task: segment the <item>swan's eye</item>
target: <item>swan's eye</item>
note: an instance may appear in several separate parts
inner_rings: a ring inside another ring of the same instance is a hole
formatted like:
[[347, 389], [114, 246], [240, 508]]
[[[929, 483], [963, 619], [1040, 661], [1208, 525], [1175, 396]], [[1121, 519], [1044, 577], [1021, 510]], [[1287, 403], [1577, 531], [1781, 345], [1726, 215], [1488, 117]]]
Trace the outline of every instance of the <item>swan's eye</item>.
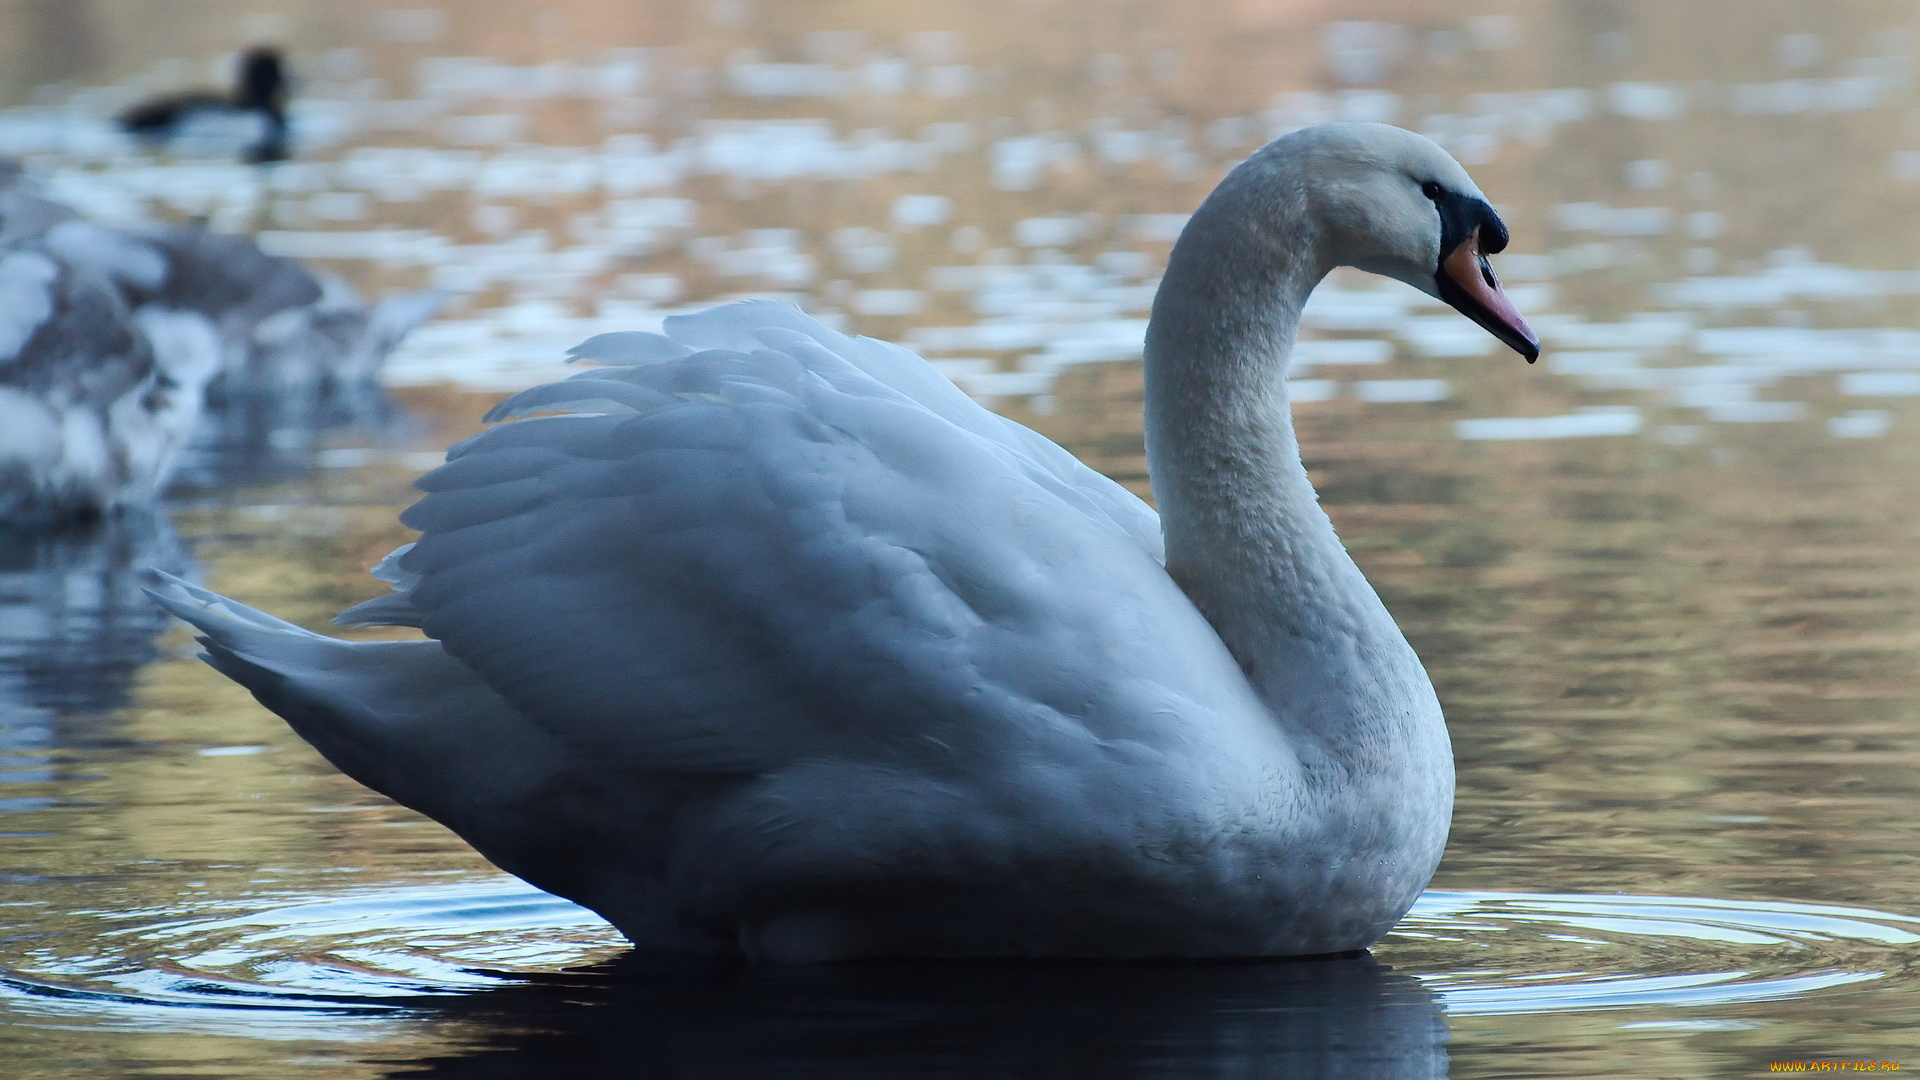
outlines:
[[1443, 188], [1438, 182], [1429, 180], [1421, 184], [1421, 189], [1424, 195], [1431, 200], [1438, 201], [1445, 192]]

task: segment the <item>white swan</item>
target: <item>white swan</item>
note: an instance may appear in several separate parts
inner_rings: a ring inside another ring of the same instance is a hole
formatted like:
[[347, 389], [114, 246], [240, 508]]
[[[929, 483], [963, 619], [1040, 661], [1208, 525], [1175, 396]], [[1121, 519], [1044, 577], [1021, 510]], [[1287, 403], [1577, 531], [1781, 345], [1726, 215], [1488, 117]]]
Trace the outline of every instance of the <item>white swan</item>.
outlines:
[[447, 824], [502, 868], [602, 913], [639, 946], [805, 962], [874, 956], [1195, 957], [1319, 954], [1364, 948], [1397, 922], [1430, 878], [1447, 834], [1454, 776], [1441, 711], [1419, 661], [1319, 510], [1292, 436], [1284, 378], [1299, 311], [1314, 283], [1343, 263], [1390, 275], [1446, 298], [1531, 358], [1538, 348], [1481, 255], [1505, 246], [1505, 229], [1462, 168], [1427, 139], [1381, 125], [1327, 125], [1284, 136], [1235, 169], [1196, 213], [1173, 251], [1147, 334], [1147, 431], [1160, 515], [1033, 432], [977, 407], [917, 356], [883, 342], [842, 337], [783, 305], [739, 303], [669, 320], [664, 335], [607, 335], [577, 351], [616, 364], [510, 398], [495, 415], [564, 414], [499, 426], [452, 449], [403, 520], [424, 534], [377, 569], [397, 591], [344, 613], [342, 621], [420, 625], [426, 642], [349, 644], [313, 634], [181, 582], [160, 592], [168, 608], [203, 631], [210, 663], [244, 684], [350, 776]]
[[144, 299], [167, 275], [166, 261], [141, 241], [81, 220], [72, 211], [37, 195], [16, 168], [0, 160], [0, 517], [14, 523], [89, 514], [157, 498], [201, 412], [204, 390], [220, 365], [219, 333], [205, 316]]
[[185, 446], [200, 426], [209, 395], [219, 407], [266, 399], [288, 416], [312, 414], [288, 405], [371, 384], [380, 363], [405, 333], [439, 307], [437, 293], [407, 294], [366, 307], [347, 286], [263, 251], [248, 239], [191, 227], [111, 228], [83, 220], [74, 211], [41, 195], [18, 167], [0, 160], [0, 517], [10, 521], [85, 516], [153, 502], [163, 492]]

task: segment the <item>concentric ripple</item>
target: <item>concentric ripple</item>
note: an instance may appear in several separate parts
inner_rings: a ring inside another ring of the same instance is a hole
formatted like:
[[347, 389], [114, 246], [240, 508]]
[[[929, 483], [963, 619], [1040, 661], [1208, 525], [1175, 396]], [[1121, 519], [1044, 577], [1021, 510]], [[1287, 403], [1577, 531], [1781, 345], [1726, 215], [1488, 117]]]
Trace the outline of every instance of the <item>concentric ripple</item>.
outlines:
[[286, 1024], [289, 1036], [328, 1038], [376, 1037], [386, 1031], [387, 1014], [436, 998], [510, 985], [516, 974], [559, 970], [622, 952], [623, 939], [593, 913], [507, 877], [448, 884], [355, 890], [323, 897], [281, 898], [271, 905], [190, 917], [158, 912], [100, 913], [105, 926], [86, 953], [64, 953], [49, 945], [28, 954], [14, 970], [0, 970], [0, 1003], [30, 1016], [36, 1013], [89, 1020], [122, 1029], [151, 1028], [272, 1037]]
[[1454, 1015], [1553, 1012], [1632, 1006], [1703, 1006], [1796, 997], [1828, 988], [1903, 975], [1912, 963], [1910, 945], [1920, 941], [1920, 919], [1849, 907], [1701, 898], [1429, 891], [1377, 951], [1382, 958], [1420, 977]]
[[[631, 973], [605, 963], [622, 952], [620, 937], [590, 912], [506, 878], [259, 900], [245, 910], [99, 913], [103, 929], [77, 950], [68, 936], [17, 957], [14, 969], [0, 972], [0, 1002], [23, 1021], [82, 1022], [125, 1030], [161, 1028], [264, 1038], [375, 1038], [412, 1013], [488, 992], [560, 981], [614, 992]], [[1546, 1013], [1634, 1006], [1688, 1007], [1800, 997], [1851, 984], [1907, 976], [1920, 918], [1847, 907], [1695, 898], [1432, 891], [1374, 952], [1399, 975], [1411, 975], [1453, 1015]], [[554, 973], [598, 964], [578, 978]]]

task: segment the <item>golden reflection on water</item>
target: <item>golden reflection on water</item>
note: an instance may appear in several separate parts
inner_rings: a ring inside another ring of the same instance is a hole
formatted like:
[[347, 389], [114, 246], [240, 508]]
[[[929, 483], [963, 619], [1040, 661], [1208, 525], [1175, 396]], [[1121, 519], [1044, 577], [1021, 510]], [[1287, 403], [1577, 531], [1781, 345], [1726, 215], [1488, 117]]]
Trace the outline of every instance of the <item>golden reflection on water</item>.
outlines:
[[[0, 147], [101, 215], [200, 215], [320, 260], [370, 293], [437, 284], [455, 303], [394, 364], [414, 426], [401, 435], [333, 432], [327, 450], [378, 452], [271, 486], [189, 493], [172, 516], [212, 587], [311, 627], [379, 588], [362, 571], [408, 534], [393, 521], [424, 453], [471, 432], [501, 389], [557, 374], [558, 349], [594, 331], [646, 324], [678, 305], [746, 292], [781, 292], [860, 331], [915, 343], [979, 395], [1145, 493], [1136, 331], [1173, 227], [1226, 167], [1275, 130], [1333, 115], [1389, 119], [1436, 134], [1467, 162], [1514, 230], [1507, 268], [1549, 348], [1532, 370], [1440, 311], [1342, 273], [1307, 337], [1336, 345], [1297, 377], [1302, 444], [1329, 513], [1436, 676], [1461, 766], [1455, 834], [1436, 887], [1798, 900], [1913, 912], [1920, 892], [1920, 511], [1920, 342], [1914, 339], [1920, 147], [1911, 8], [1895, 3], [1574, 2], [1168, 3], [1020, 0], [991, 4], [505, 3], [437, 8], [356, 3], [11, 3], [0, 4], [12, 112], [0, 116]], [[485, 869], [464, 844], [342, 779], [171, 632], [112, 715], [60, 714], [0, 794], [10, 895], [3, 965], [113, 913], [178, 910], [225, 897], [419, 880]], [[1914, 982], [1895, 979], [1760, 1005], [1451, 1019], [1453, 1075], [1746, 1076], [1782, 1058], [1886, 1058], [1918, 1048]], [[128, 97], [214, 78], [222, 51], [268, 37], [293, 49], [308, 138], [295, 164], [259, 174], [211, 158], [143, 156], [81, 136]], [[445, 1018], [347, 1042], [265, 1044], [182, 1033], [9, 1029], [0, 1044], [47, 1075], [102, 1075], [181, 1067], [232, 1076], [303, 1057], [327, 1075], [364, 1076], [482, 1039], [485, 1024]], [[1587, 417], [1617, 435], [1471, 439], [1464, 421]], [[1406, 971], [1466, 961], [1418, 941], [1391, 939], [1378, 953]]]

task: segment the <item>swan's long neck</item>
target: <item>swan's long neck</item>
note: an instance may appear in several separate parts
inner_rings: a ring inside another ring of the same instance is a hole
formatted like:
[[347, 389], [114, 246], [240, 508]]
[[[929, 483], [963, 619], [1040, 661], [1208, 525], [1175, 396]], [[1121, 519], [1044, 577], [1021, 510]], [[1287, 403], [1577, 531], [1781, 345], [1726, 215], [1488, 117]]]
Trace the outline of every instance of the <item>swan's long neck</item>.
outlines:
[[[1373, 774], [1420, 772], [1424, 762], [1447, 758], [1446, 737], [1430, 682], [1390, 615], [1340, 543], [1307, 477], [1293, 428], [1285, 381], [1302, 306], [1328, 269], [1312, 219], [1302, 208], [1259, 206], [1230, 180], [1196, 214], [1174, 250], [1154, 306], [1146, 346], [1146, 426], [1149, 466], [1165, 535], [1168, 569], [1216, 629], [1276, 718], [1294, 739], [1305, 757], [1324, 753], [1347, 770]], [[1451, 769], [1427, 779], [1433, 798], [1451, 798]], [[1294, 223], [1292, 235], [1275, 235], [1275, 221]]]

